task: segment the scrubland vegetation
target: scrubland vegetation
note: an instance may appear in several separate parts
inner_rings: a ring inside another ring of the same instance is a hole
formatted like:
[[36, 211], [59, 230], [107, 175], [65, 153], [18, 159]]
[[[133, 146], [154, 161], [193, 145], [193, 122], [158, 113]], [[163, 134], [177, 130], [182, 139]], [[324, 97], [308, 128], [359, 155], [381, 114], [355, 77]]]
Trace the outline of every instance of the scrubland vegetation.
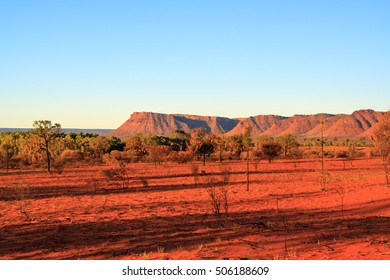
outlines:
[[[201, 161], [203, 165], [209, 162], [247, 159], [248, 154], [251, 161], [257, 161], [266, 160], [270, 162], [275, 159], [296, 159], [321, 157], [321, 139], [313, 138], [297, 138], [290, 134], [277, 137], [265, 136], [253, 137], [242, 135], [238, 135], [227, 137], [208, 134], [201, 129], [193, 129], [190, 134], [180, 131], [174, 131], [170, 137], [136, 134], [124, 139], [113, 137], [106, 137], [95, 134], [75, 133], [62, 133], [59, 124], [52, 126], [50, 121], [46, 126], [26, 132], [0, 133], [0, 168], [7, 170], [44, 167], [51, 171], [51, 162], [56, 170], [70, 166], [85, 164], [90, 165], [103, 164], [111, 157], [120, 161], [133, 162], [149, 162], [157, 165], [166, 162], [185, 163], [195, 161]], [[369, 149], [369, 155], [366, 148], [374, 147], [375, 143], [372, 139], [363, 137], [358, 139], [324, 139], [325, 153], [325, 158], [338, 158], [353, 159], [358, 157], [381, 156], [383, 149]]]

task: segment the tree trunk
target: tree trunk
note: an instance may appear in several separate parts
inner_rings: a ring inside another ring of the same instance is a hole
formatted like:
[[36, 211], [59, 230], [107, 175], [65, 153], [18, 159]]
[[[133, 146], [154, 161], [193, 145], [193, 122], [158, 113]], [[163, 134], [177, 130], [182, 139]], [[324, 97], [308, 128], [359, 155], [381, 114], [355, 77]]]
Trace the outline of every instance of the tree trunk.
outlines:
[[249, 148], [247, 151], [247, 159], [246, 157], [247, 165], [247, 169], [246, 173], [247, 177], [247, 189], [245, 190], [249, 191]]
[[7, 153], [6, 162], [6, 168], [7, 174], [9, 171], [9, 162], [10, 160]]
[[45, 147], [47, 159], [47, 168], [48, 172], [52, 171], [49, 169], [51, 169], [50, 158], [49, 146], [49, 142], [47, 141], [45, 141]]

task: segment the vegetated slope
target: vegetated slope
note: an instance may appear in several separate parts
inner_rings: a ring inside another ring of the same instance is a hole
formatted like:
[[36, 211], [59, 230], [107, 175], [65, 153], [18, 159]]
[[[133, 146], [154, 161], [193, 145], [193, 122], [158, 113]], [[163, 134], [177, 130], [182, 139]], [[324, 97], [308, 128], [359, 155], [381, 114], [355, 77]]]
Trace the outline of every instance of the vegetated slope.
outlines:
[[344, 114], [338, 114], [334, 115], [330, 114], [298, 115], [288, 117], [273, 115], [259, 115], [246, 118], [233, 119], [221, 117], [188, 115], [178, 114], [167, 114], [147, 112], [134, 112], [127, 121], [118, 128], [105, 135], [109, 136], [126, 137], [136, 133], [169, 136], [173, 130], [181, 130], [188, 132], [195, 128], [203, 128], [206, 132], [218, 135], [224, 134], [229, 135], [235, 135], [243, 133], [245, 128], [250, 124], [253, 136], [264, 135], [278, 136], [288, 134], [305, 137], [319, 137], [323, 131], [325, 137], [348, 137], [369, 136], [369, 132], [378, 122], [380, 118], [385, 113], [372, 110], [357, 110], [350, 115]]

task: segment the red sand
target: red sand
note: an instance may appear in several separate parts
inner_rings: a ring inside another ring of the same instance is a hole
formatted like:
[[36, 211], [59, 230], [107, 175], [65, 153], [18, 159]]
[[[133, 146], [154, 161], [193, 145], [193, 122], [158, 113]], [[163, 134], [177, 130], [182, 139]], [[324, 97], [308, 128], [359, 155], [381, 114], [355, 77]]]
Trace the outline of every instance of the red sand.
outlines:
[[[351, 166], [348, 162], [345, 171], [342, 160], [326, 160], [328, 174], [326, 188], [321, 190], [319, 160], [279, 161], [269, 164], [263, 161], [258, 165], [258, 172], [251, 163], [250, 192], [246, 191], [246, 162], [207, 163], [205, 167], [199, 164], [199, 172], [206, 172], [195, 186], [190, 164], [167, 164], [159, 166], [141, 163], [129, 165], [133, 177], [128, 188], [120, 188], [104, 177], [101, 171], [110, 167], [104, 166], [77, 168], [66, 168], [62, 174], [48, 173], [41, 170], [18, 170], [0, 173], [0, 259], [385, 259], [390, 260], [390, 189], [386, 187], [379, 159], [355, 160]], [[208, 177], [222, 182], [221, 172], [226, 166], [231, 172], [228, 188], [230, 220], [225, 228], [219, 227], [213, 214], [208, 195], [204, 187]], [[148, 185], [144, 186], [138, 178], [147, 178]], [[27, 214], [20, 212], [21, 205]]]

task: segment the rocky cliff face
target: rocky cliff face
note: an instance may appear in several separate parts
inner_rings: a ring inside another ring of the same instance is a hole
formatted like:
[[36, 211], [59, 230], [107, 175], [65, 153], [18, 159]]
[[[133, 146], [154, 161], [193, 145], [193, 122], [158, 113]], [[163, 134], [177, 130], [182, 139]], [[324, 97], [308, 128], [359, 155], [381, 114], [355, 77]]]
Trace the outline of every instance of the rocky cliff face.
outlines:
[[311, 137], [320, 137], [322, 129], [321, 121], [324, 121], [324, 136], [329, 137], [348, 137], [369, 136], [373, 128], [378, 122], [380, 118], [384, 113], [371, 110], [357, 110], [350, 115], [342, 114], [335, 114], [295, 115], [291, 117], [287, 117], [272, 115], [260, 115], [247, 118], [234, 119], [219, 117], [189, 115], [173, 114], [166, 114], [147, 112], [134, 112], [127, 121], [118, 128], [107, 134], [108, 136], [125, 137], [138, 133], [168, 136], [175, 130], [182, 130], [189, 133], [191, 129], [198, 128], [203, 128], [206, 132], [218, 135], [224, 134], [229, 135], [241, 134], [247, 125], [252, 126], [252, 136], [265, 135], [278, 136], [286, 134], [292, 134], [296, 136]]

